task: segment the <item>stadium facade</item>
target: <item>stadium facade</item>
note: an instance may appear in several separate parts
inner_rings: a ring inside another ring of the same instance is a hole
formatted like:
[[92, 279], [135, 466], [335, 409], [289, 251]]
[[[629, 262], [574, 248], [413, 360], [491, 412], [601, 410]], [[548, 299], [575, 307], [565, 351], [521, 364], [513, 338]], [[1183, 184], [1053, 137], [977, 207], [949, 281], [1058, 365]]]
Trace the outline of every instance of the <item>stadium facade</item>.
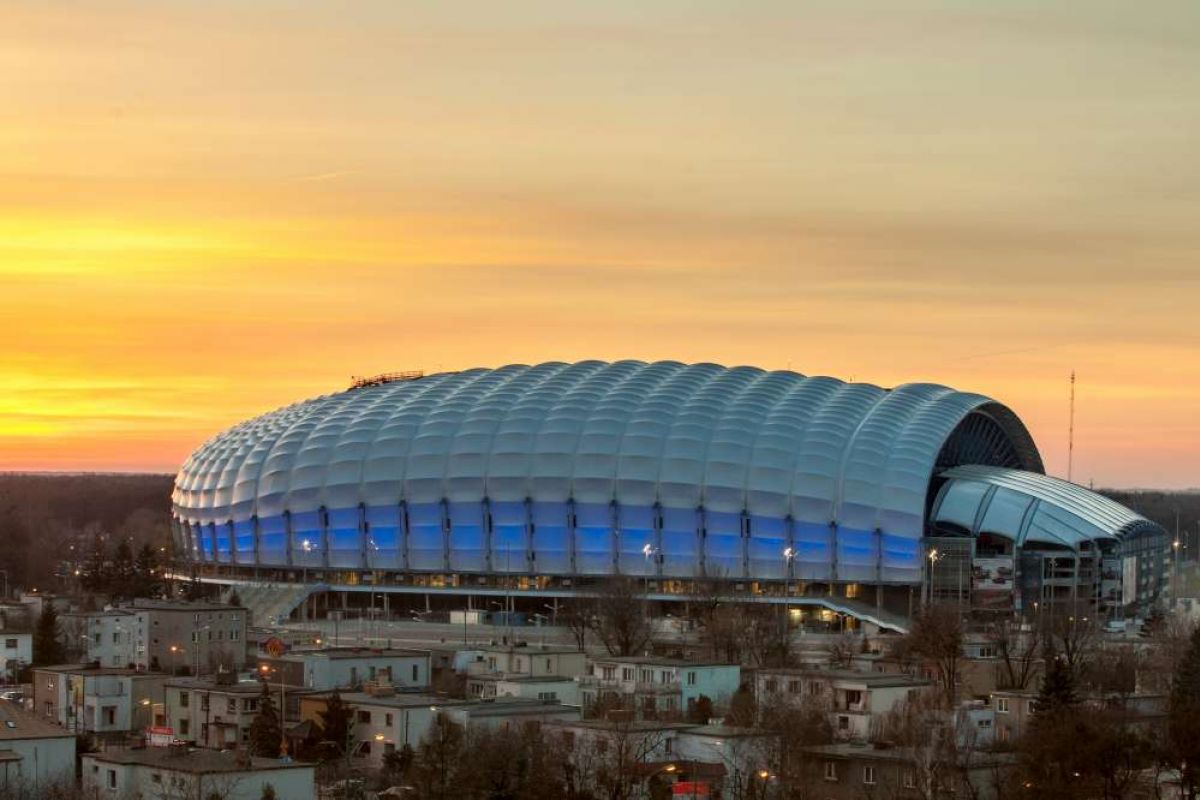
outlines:
[[467, 593], [514, 585], [535, 595], [580, 592], [607, 575], [635, 576], [658, 594], [685, 596], [703, 582], [727, 582], [731, 593], [769, 599], [836, 597], [903, 615], [911, 612], [914, 597], [947, 597], [1019, 609], [1041, 600], [1088, 599], [1111, 609], [1155, 601], [1165, 579], [1167, 536], [1159, 526], [1086, 489], [1045, 476], [1038, 450], [1016, 413], [988, 397], [930, 384], [905, 384], [892, 389], [782, 371], [701, 364], [588, 361], [527, 365], [367, 381], [352, 389], [296, 404], [237, 425], [198, 448], [179, 472], [173, 498], [176, 545], [205, 577], [320, 581], [330, 586], [370, 586], [383, 592], [435, 589]]

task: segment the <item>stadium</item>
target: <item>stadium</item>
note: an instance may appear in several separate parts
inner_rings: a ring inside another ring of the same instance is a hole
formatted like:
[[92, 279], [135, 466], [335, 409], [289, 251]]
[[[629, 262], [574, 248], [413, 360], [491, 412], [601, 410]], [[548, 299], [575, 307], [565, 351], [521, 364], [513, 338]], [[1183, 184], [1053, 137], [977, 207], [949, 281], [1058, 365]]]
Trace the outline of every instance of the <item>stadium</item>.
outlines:
[[590, 592], [610, 575], [632, 576], [659, 602], [679, 601], [718, 584], [730, 598], [787, 604], [797, 610], [900, 629], [920, 603], [934, 598], [1015, 611], [1065, 601], [1090, 603], [1114, 616], [1157, 602], [1165, 584], [1169, 547], [1164, 529], [1088, 489], [1046, 476], [1035, 442], [1014, 411], [985, 396], [921, 382], [887, 388], [789, 372], [702, 364], [585, 361], [432, 374], [395, 374], [359, 381], [349, 390], [298, 403], [237, 425], [204, 444], [182, 465], [173, 496], [175, 544], [200, 580], [221, 583], [293, 583], [342, 606], [363, 591], [454, 608], [504, 593], [537, 610], [550, 599]]

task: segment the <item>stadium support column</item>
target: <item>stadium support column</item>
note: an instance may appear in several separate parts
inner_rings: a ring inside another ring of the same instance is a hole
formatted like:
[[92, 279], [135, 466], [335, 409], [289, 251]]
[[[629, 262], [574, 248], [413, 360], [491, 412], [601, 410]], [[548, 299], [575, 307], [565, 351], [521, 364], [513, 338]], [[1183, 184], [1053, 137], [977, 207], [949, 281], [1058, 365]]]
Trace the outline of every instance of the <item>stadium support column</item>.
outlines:
[[837, 524], [836, 520], [831, 520], [829, 524], [830, 536], [830, 570], [829, 574], [830, 578], [828, 586], [828, 596], [834, 596], [834, 585], [837, 581], [838, 575], [838, 549]]

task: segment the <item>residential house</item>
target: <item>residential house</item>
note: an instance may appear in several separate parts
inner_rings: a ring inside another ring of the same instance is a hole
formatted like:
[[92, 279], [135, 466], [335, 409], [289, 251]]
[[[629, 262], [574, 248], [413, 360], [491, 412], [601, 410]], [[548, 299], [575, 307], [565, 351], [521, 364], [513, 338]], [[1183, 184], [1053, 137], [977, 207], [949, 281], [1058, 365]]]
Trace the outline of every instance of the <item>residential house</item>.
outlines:
[[656, 657], [613, 657], [593, 659], [590, 672], [579, 678], [583, 707], [588, 708], [604, 697], [618, 700], [623, 706], [635, 710], [637, 717], [652, 719], [662, 715], [681, 715], [691, 711], [702, 696], [708, 697], [717, 707], [723, 707], [739, 687], [741, 676], [741, 666], [716, 662], [698, 662]]
[[41, 717], [61, 725], [74, 733], [91, 733], [103, 738], [118, 738], [132, 731], [144, 729], [152, 724], [153, 703], [160, 698], [168, 676], [158, 673], [145, 673], [131, 668], [113, 668], [89, 664], [85, 665], [65, 665], [35, 668], [33, 675], [33, 710]]
[[74, 785], [76, 740], [72, 733], [23, 709], [16, 703], [0, 700], [0, 793], [14, 797], [39, 797], [51, 787]]
[[903, 702], [932, 687], [928, 680], [899, 673], [865, 673], [846, 670], [810, 670], [789, 668], [759, 669], [755, 675], [755, 690], [760, 706], [773, 702], [818, 705], [828, 711], [832, 727], [839, 738], [865, 740], [870, 737], [872, 726]]
[[[449, 700], [419, 693], [400, 693], [374, 686], [370, 692], [349, 692], [341, 694], [342, 700], [352, 708], [354, 715], [352, 754], [370, 767], [377, 768], [381, 766], [385, 755], [408, 745], [415, 749], [428, 732], [440, 709], [467, 702], [460, 700]], [[300, 723], [321, 724], [320, 715], [326, 708], [330, 692], [319, 692], [300, 697]]]
[[280, 800], [316, 798], [315, 765], [278, 759], [252, 758], [244, 751], [218, 751], [177, 746], [119, 750], [84, 755], [82, 759], [82, 786], [88, 797], [115, 798], [137, 797], [154, 798], [164, 797], [197, 798], [219, 797], [223, 800], [261, 800], [268, 784]]
[[[193, 743], [197, 746], [221, 749], [248, 744], [249, 728], [258, 712], [264, 682], [256, 679], [238, 679], [235, 673], [220, 673], [215, 676], [200, 678], [175, 678], [166, 682], [162, 703], [155, 705], [156, 726], [169, 728], [171, 736], [175, 739]], [[283, 722], [295, 722], [300, 720], [300, 703], [303, 696], [311, 694], [311, 690], [268, 683], [267, 687], [277, 709], [284, 708]]]
[[893, 800], [925, 800], [929, 798], [969, 797], [990, 800], [1000, 797], [1002, 788], [1017, 763], [1012, 754], [972, 752], [944, 762], [929, 758], [925, 752], [902, 748], [884, 748], [852, 743], [802, 747], [802, 762], [812, 767], [814, 795], [831, 800], [860, 800], [874, 798]]
[[21, 670], [32, 663], [32, 634], [26, 630], [13, 630], [5, 629], [0, 631], [0, 683], [12, 681], [16, 681]]
[[298, 650], [275, 657], [263, 655], [259, 657], [258, 666], [271, 682], [323, 691], [334, 689], [358, 688], [368, 682], [389, 683], [398, 688], [425, 688], [429, 686], [430, 674], [430, 653], [424, 650], [360, 648], [356, 647], [331, 647], [313, 650]]

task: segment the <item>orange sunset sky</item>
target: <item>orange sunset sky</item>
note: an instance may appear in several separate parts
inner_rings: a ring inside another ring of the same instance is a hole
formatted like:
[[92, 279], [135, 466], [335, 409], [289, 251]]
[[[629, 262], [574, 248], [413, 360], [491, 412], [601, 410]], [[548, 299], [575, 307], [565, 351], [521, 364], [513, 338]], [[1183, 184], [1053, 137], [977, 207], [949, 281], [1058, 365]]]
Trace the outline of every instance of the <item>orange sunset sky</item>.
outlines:
[[925, 379], [991, 395], [1015, 408], [1031, 428], [1052, 474], [1066, 474], [1069, 372], [1078, 371], [1075, 480], [1100, 486], [1200, 486], [1200, 3], [1168, 0], [727, 2], [284, 2], [280, 1], [6, 2], [0, 7], [0, 470], [173, 470], [203, 439], [248, 416], [345, 386], [353, 375], [403, 369], [442, 370], [548, 360], [640, 358], [747, 364], [889, 384]]

